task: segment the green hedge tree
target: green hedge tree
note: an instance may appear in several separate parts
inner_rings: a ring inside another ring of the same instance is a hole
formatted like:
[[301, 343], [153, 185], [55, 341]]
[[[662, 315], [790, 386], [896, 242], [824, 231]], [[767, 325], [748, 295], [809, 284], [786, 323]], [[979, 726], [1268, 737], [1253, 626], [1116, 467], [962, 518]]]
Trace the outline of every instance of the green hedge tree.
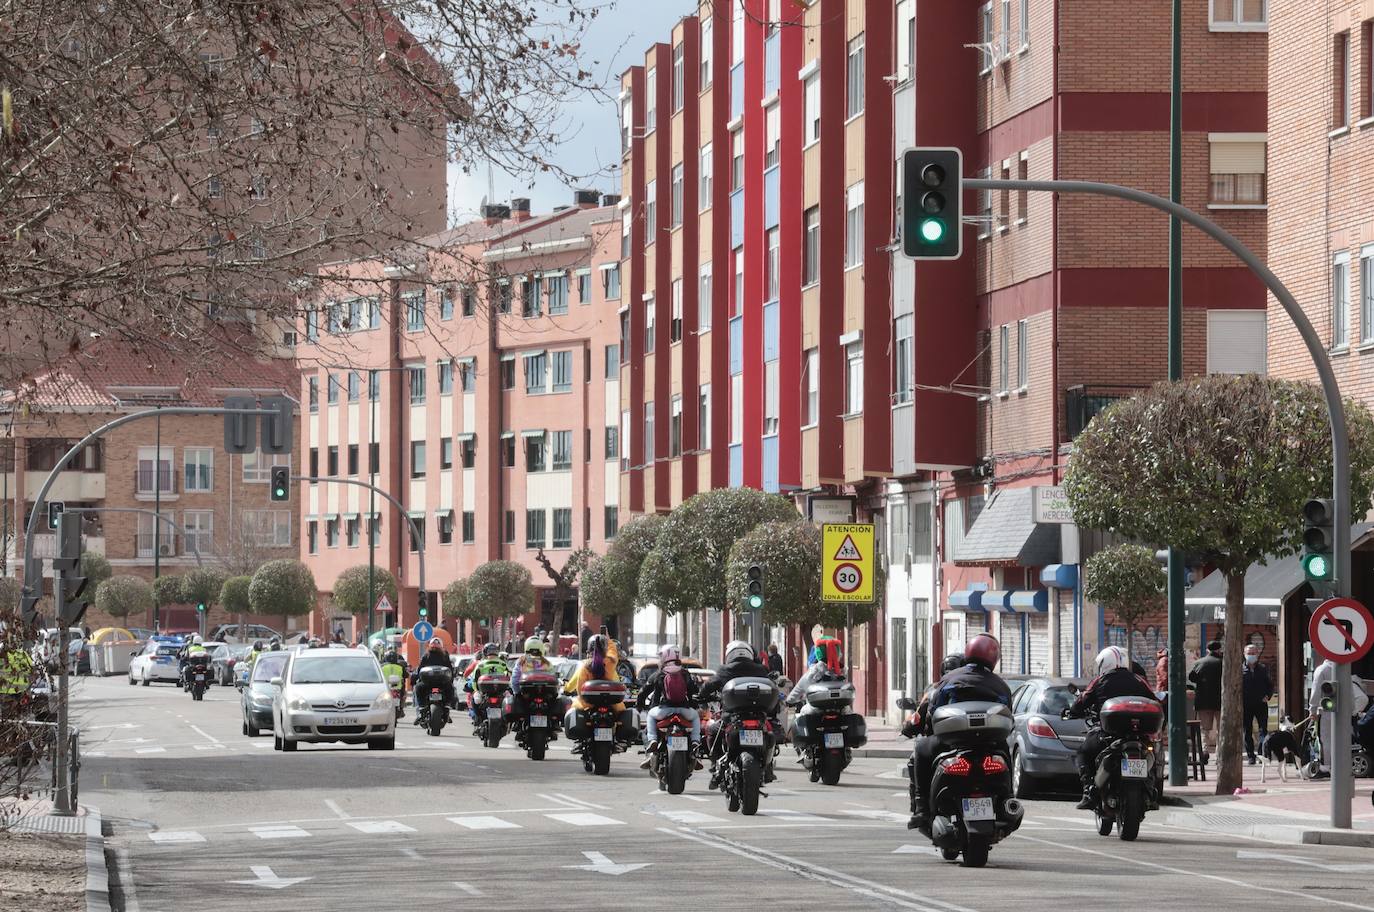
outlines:
[[[366, 617], [370, 606], [376, 603], [369, 600], [369, 568], [366, 564], [347, 568], [336, 579], [332, 595], [332, 602], [334, 607], [358, 617]], [[375, 567], [370, 569], [373, 574], [371, 590], [377, 598], [385, 594], [393, 605], [398, 604], [398, 591], [395, 577], [383, 567]]]
[[1127, 629], [1127, 658], [1134, 659], [1132, 646], [1135, 629], [1142, 619], [1163, 609], [1167, 578], [1164, 568], [1156, 559], [1153, 549], [1133, 544], [1119, 544], [1092, 555], [1085, 563], [1083, 596], [1087, 599], [1098, 603]]
[[183, 592], [183, 578], [179, 575], [166, 575], [155, 578], [152, 582], [152, 591], [159, 605], [180, 604], [186, 601]]
[[208, 620], [210, 610], [218, 603], [227, 575], [221, 571], [210, 568], [198, 568], [188, 572], [182, 579], [181, 594], [184, 600], [191, 605], [205, 604], [206, 608], [205, 616]]
[[125, 622], [130, 616], [145, 617], [154, 607], [154, 594], [152, 586], [143, 578], [130, 575], [113, 576], [101, 584], [96, 593], [95, 606], [98, 611]]
[[290, 618], [307, 616], [316, 605], [317, 591], [313, 575], [307, 566], [295, 559], [276, 559], [263, 564], [253, 575], [249, 588], [249, 603], [252, 614], [281, 617], [283, 621], [283, 632], [289, 626], [287, 622]]
[[665, 520], [663, 515], [645, 514], [630, 521], [620, 528], [606, 555], [593, 561], [583, 573], [579, 594], [582, 607], [588, 612], [604, 617], [619, 618], [618, 630], [630, 630], [634, 611], [641, 603], [639, 597], [639, 576], [645, 559], [656, 543]]
[[521, 615], [531, 610], [534, 604], [534, 589], [530, 572], [525, 566], [512, 561], [498, 560], [485, 563], [476, 568], [467, 580], [467, 604], [472, 617], [483, 618], [494, 624], [496, 618]]
[[98, 595], [99, 585], [113, 576], [113, 569], [108, 559], [102, 555], [87, 551], [81, 554], [79, 569], [79, 574], [88, 580], [87, 588], [83, 594], [89, 603], [94, 603], [94, 599]]

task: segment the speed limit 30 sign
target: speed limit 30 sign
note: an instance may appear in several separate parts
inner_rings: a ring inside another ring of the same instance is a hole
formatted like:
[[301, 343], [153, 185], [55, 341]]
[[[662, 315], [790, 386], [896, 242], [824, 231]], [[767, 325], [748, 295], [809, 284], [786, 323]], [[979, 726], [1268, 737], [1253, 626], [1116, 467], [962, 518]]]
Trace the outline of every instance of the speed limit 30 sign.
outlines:
[[837, 566], [832, 575], [832, 581], [836, 589], [842, 593], [849, 594], [857, 591], [863, 583], [863, 570], [858, 566], [851, 563], [842, 563]]

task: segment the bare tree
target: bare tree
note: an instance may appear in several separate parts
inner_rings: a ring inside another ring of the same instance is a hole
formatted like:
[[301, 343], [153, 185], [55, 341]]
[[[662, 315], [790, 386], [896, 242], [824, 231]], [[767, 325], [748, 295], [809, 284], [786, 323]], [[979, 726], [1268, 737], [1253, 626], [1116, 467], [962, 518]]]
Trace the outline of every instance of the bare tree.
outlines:
[[566, 630], [576, 631], [575, 619], [568, 618], [568, 605], [569, 599], [576, 587], [579, 576], [597, 556], [590, 548], [579, 548], [570, 554], [561, 570], [556, 570], [541, 546], [537, 551], [535, 557], [554, 584], [553, 597], [556, 613], [554, 623], [555, 629], [551, 632], [556, 636]]

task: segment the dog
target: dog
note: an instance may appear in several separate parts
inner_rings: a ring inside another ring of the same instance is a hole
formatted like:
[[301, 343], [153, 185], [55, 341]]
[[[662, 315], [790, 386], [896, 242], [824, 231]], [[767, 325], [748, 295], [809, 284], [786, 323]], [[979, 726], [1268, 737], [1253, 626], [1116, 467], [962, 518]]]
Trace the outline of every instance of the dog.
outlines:
[[1260, 745], [1261, 761], [1261, 782], [1266, 782], [1267, 768], [1271, 761], [1277, 763], [1281, 782], [1287, 783], [1286, 772], [1290, 761], [1295, 771], [1301, 773], [1301, 745], [1299, 731], [1289, 717], [1285, 716], [1280, 722], [1277, 730], [1266, 734]]

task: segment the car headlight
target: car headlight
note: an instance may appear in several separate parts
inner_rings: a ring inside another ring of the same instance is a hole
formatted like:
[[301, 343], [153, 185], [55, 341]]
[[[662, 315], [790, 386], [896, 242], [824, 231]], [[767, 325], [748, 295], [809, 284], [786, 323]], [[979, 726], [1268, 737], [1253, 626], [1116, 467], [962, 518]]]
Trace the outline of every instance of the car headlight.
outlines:
[[304, 698], [298, 697], [293, 697], [288, 703], [288, 709], [295, 712], [303, 712], [309, 710], [309, 704]]
[[375, 710], [384, 710], [392, 707], [392, 698], [389, 692], [384, 692], [373, 700], [372, 707]]
[[269, 707], [272, 703], [272, 695], [264, 693], [252, 693], [251, 700], [254, 706]]

